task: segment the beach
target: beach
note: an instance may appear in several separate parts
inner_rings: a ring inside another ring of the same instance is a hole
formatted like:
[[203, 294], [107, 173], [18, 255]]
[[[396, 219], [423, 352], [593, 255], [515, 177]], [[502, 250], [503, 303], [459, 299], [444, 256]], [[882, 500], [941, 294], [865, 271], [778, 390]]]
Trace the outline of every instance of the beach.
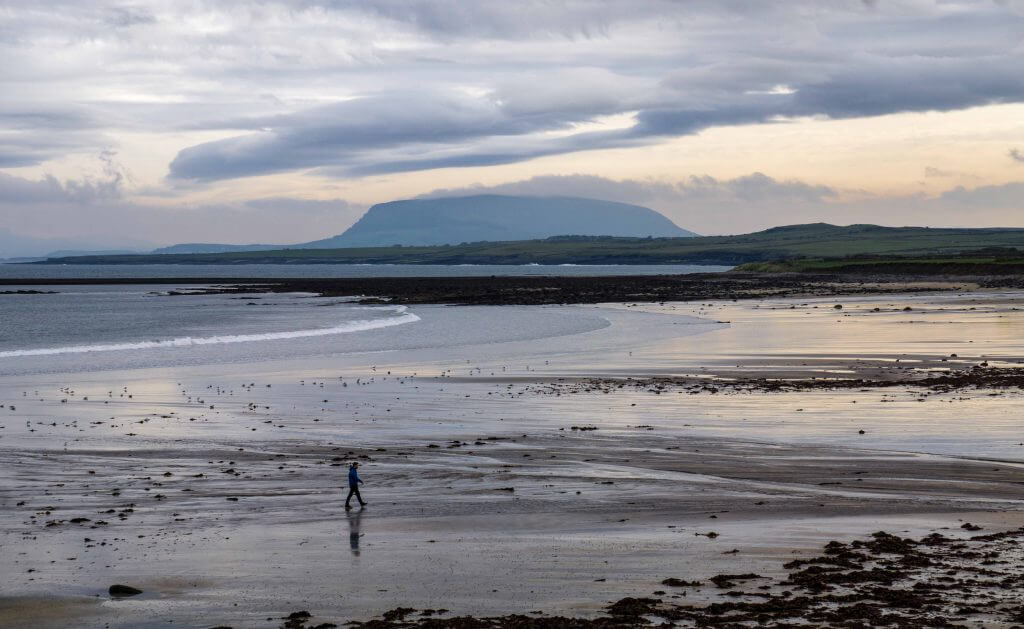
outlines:
[[[1021, 387], [964, 385], [938, 391], [902, 383], [951, 370], [1018, 369], [1024, 357], [1024, 292], [907, 293], [563, 306], [334, 305], [350, 325], [339, 333], [294, 336], [295, 330], [323, 330], [341, 323], [315, 323], [332, 298], [300, 293], [159, 296], [218, 308], [278, 299], [231, 340], [212, 327], [189, 342], [149, 346], [106, 339], [0, 350], [0, 572], [0, 626], [282, 627], [293, 612], [309, 611], [308, 624], [368, 621], [398, 607], [416, 610], [389, 619], [519, 615], [599, 619], [624, 598], [650, 598], [687, 606], [746, 599], [708, 581], [717, 574], [751, 574], [781, 580], [787, 561], [816, 557], [828, 542], [866, 540], [877, 530], [918, 540], [936, 532], [957, 539], [1019, 528], [1024, 445], [1020, 432]], [[367, 508], [344, 510], [347, 463], [359, 460]], [[950, 619], [1010, 626], [1008, 612], [994, 605]], [[767, 390], [740, 382], [813, 380], [821, 386]], [[649, 607], [616, 618], [627, 625], [654, 618]], [[107, 593], [114, 583], [139, 588], [143, 594], [121, 598]], [[863, 379], [863, 387], [830, 387], [830, 380]], [[662, 583], [671, 578], [702, 584], [675, 589]], [[46, 294], [6, 297], [46, 300]]]

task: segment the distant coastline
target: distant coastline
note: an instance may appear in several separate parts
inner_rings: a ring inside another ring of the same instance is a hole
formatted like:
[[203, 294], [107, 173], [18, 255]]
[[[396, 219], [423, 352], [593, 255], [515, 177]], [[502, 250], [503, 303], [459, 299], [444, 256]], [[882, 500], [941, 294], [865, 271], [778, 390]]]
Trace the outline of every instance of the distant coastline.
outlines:
[[804, 296], [832, 297], [866, 295], [941, 292], [968, 292], [977, 290], [1024, 289], [1024, 275], [944, 277], [897, 275], [719, 272], [676, 275], [591, 275], [569, 276], [538, 275], [518, 276], [505, 275], [461, 276], [293, 278], [188, 277], [146, 278], [142, 277], [33, 279], [27, 278], [0, 278], [0, 286], [37, 286], [125, 284], [156, 284], [194, 287], [179, 294], [226, 293], [248, 294], [305, 292], [328, 297], [358, 297], [363, 304], [537, 305], [732, 300]]
[[[1024, 229], [943, 229], [865, 225], [838, 226], [820, 223], [770, 228], [760, 232], [731, 236], [643, 238], [627, 237], [558, 236], [541, 240], [489, 241], [451, 245], [259, 250], [200, 253], [75, 256], [49, 259], [31, 264], [124, 265], [172, 264], [181, 265], [326, 264], [461, 265], [666, 265], [710, 265], [731, 266], [760, 263], [845, 259], [885, 258], [890, 267], [899, 258], [965, 257], [968, 253], [976, 259], [1020, 257], [1024, 261]], [[935, 266], [913, 269], [917, 274], [926, 272]], [[822, 268], [827, 272], [840, 272], [840, 268]], [[799, 271], [803, 268], [784, 268]]]

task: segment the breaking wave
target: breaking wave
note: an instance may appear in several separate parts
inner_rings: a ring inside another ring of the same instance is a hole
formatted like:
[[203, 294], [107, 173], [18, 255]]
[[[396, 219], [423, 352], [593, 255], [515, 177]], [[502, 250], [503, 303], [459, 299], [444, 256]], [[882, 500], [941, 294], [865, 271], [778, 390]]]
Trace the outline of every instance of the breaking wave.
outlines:
[[393, 317], [369, 320], [356, 320], [330, 327], [254, 334], [222, 335], [206, 337], [181, 337], [163, 340], [131, 342], [1, 351], [0, 358], [121, 351], [212, 345], [325, 336], [358, 332], [402, 325], [419, 321], [420, 317], [406, 310], [404, 306], [392, 306], [387, 308], [401, 314]]

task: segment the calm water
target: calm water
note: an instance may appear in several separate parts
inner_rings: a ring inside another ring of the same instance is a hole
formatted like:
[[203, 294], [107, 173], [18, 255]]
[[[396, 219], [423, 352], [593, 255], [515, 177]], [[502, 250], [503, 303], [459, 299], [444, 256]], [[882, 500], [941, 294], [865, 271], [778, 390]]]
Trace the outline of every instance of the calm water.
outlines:
[[554, 275], [561, 276], [689, 274], [726, 271], [732, 267], [707, 265], [386, 265], [289, 264], [285, 265], [263, 264], [226, 265], [74, 265], [0, 264], [0, 280], [7, 278], [43, 279], [76, 278], [173, 278], [177, 277], [200, 278], [254, 278], [407, 277], [501, 276]]

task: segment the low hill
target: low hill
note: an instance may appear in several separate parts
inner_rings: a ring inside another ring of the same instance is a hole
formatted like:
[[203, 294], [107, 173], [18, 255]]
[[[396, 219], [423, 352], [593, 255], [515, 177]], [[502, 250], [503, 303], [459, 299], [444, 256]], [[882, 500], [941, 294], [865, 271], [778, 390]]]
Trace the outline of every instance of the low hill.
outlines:
[[113, 249], [109, 250], [60, 250], [47, 253], [45, 257], [51, 258], [98, 255], [125, 255], [142, 253], [138, 250], [132, 249]]
[[[155, 249], [150, 253], [155, 254], [199, 254], [220, 253], [238, 251], [261, 251], [285, 248], [290, 246], [289, 245], [256, 244], [240, 245], [209, 243], [183, 243]], [[302, 245], [291, 245], [295, 247]]]
[[46, 263], [79, 264], [148, 264], [159, 263], [190, 264], [301, 263], [482, 264], [706, 264], [735, 265], [752, 262], [865, 255], [914, 256], [953, 254], [990, 247], [1024, 247], [1024, 229], [1001, 228], [987, 229], [944, 229], [913, 227], [884, 227], [869, 225], [838, 226], [821, 223], [774, 228], [749, 234], [729, 236], [670, 238], [557, 237], [541, 240], [472, 243], [454, 246], [380, 247], [321, 249], [285, 249], [203, 254], [100, 256], [54, 259]]

